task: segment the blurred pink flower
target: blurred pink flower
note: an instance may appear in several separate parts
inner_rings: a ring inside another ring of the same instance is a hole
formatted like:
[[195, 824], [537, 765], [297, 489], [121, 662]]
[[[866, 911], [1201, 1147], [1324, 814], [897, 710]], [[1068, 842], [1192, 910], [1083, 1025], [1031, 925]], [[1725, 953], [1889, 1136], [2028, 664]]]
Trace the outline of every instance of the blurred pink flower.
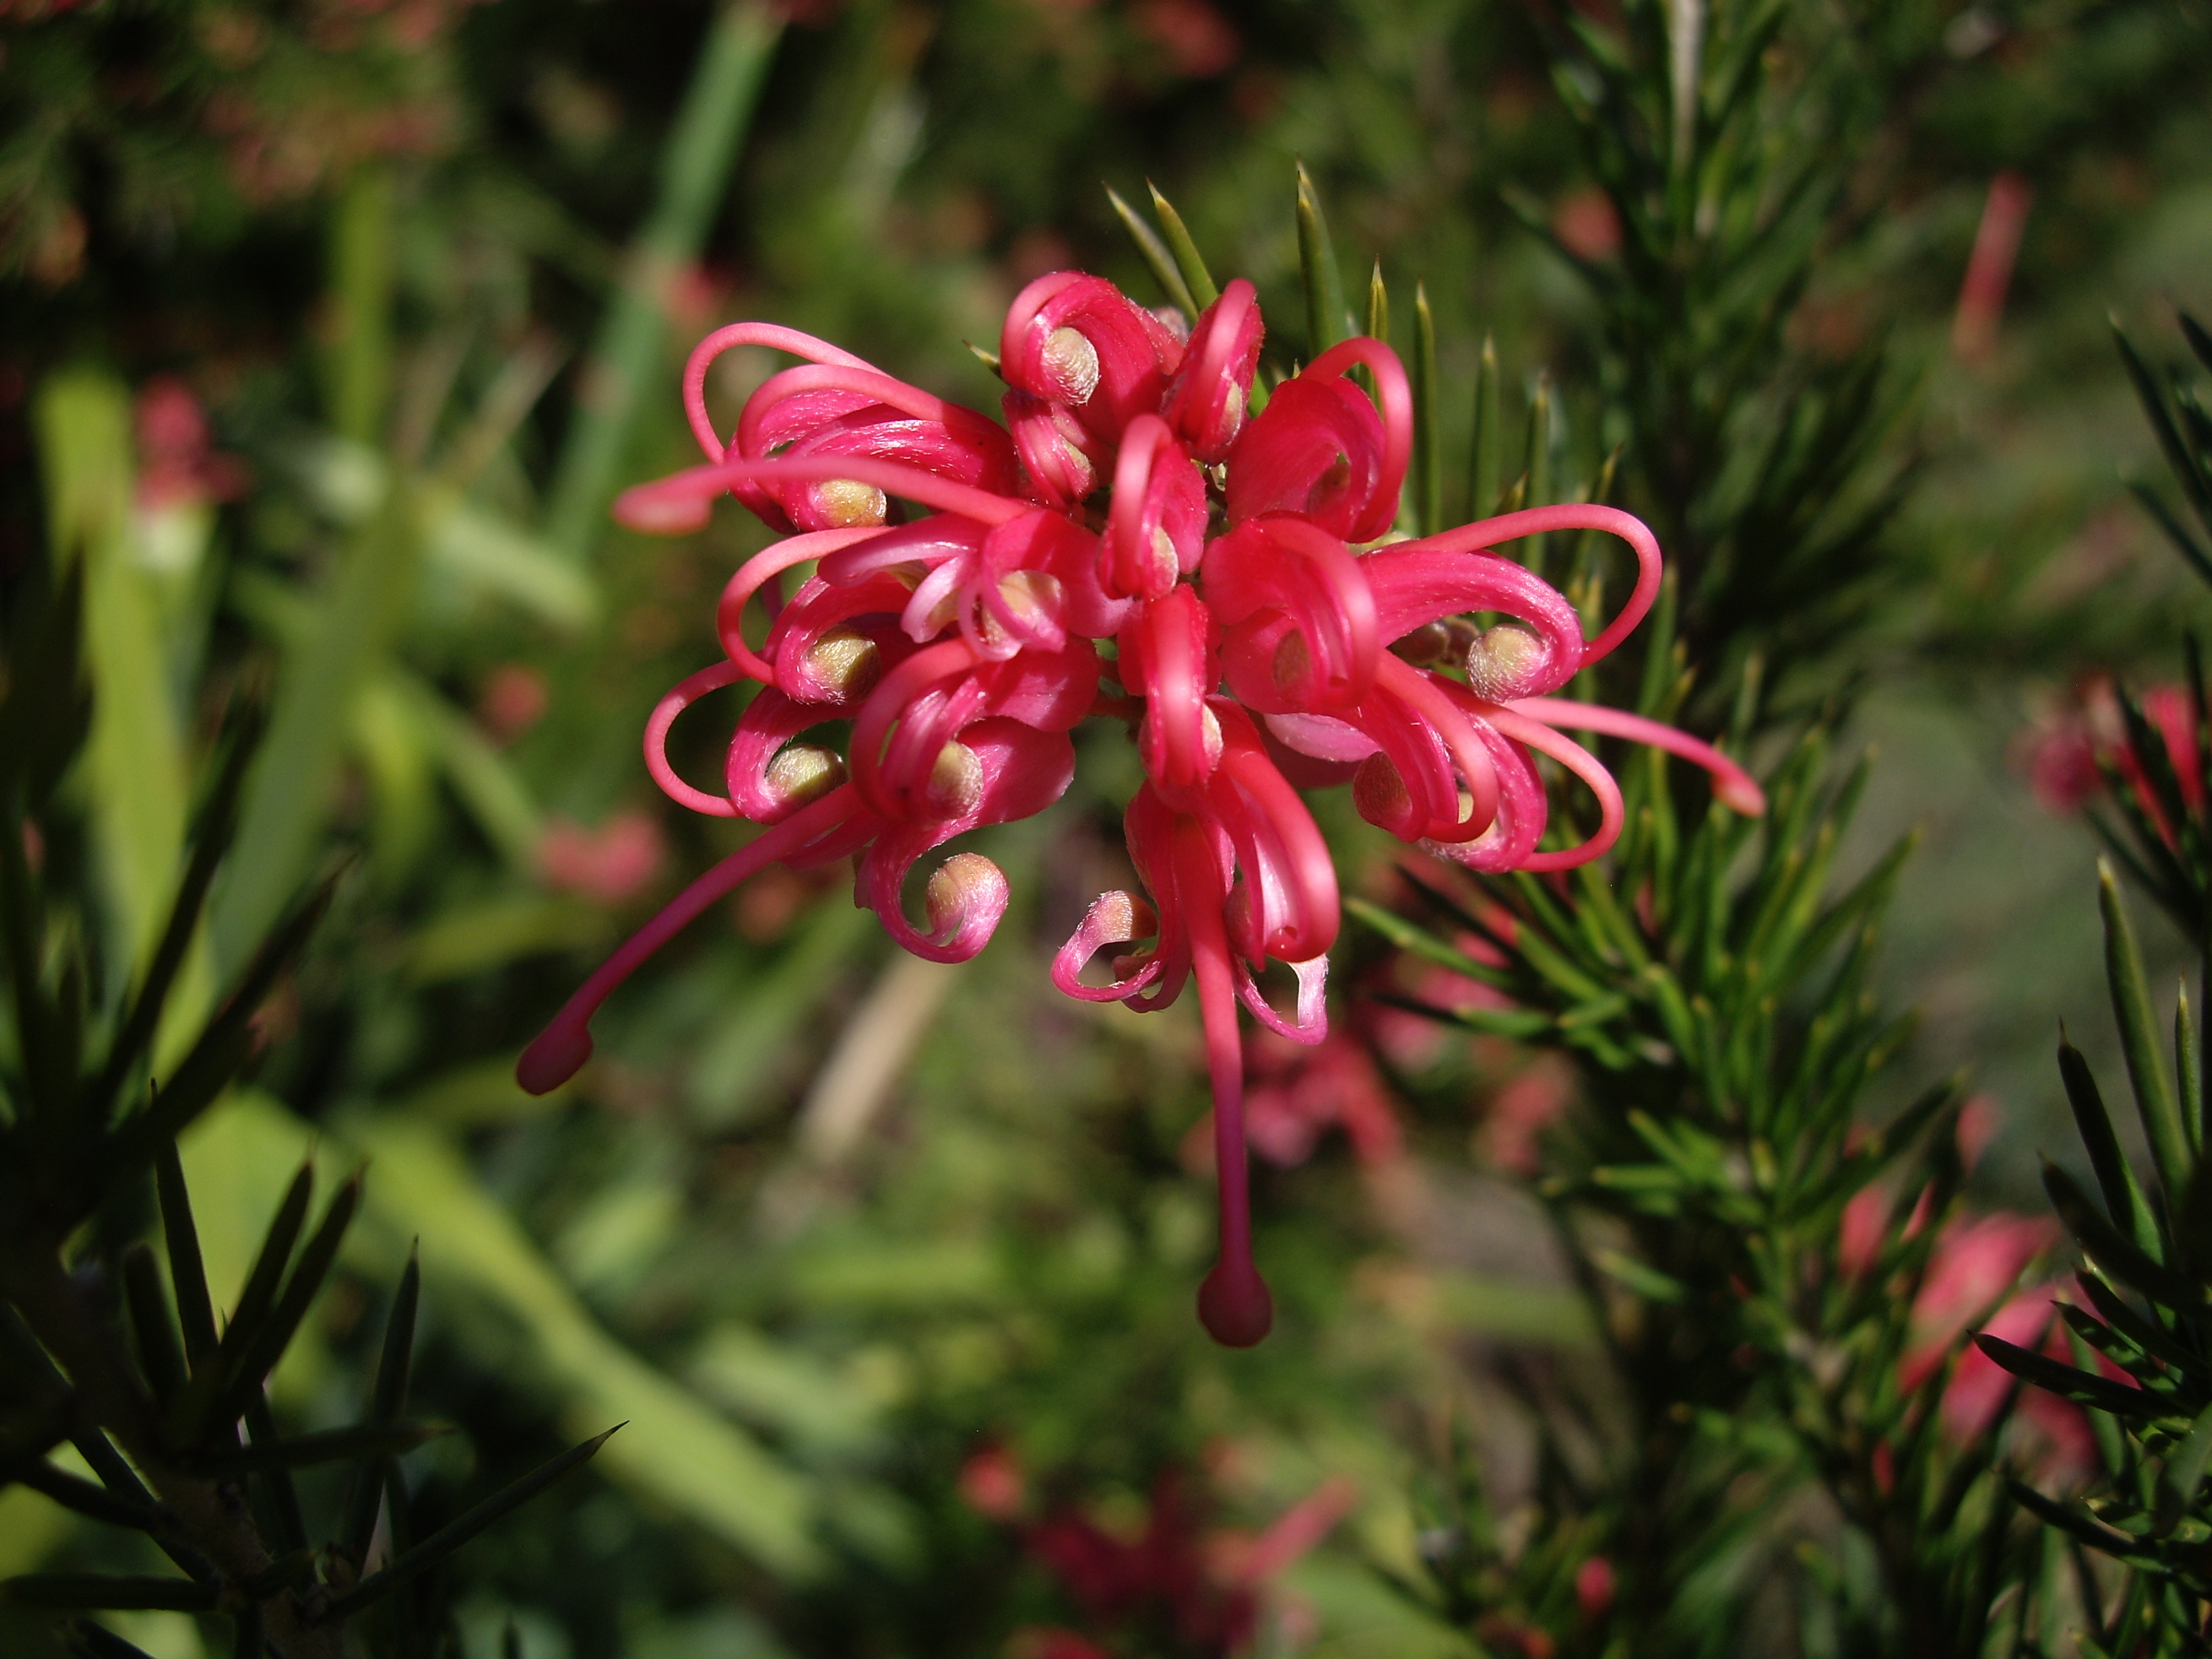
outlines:
[[1009, 1522], [1018, 1518], [1027, 1506], [1027, 1481], [1020, 1464], [1005, 1447], [993, 1443], [972, 1454], [961, 1467], [957, 1483], [960, 1496], [976, 1513], [994, 1521]]
[[[1357, 1504], [1357, 1487], [1341, 1477], [1325, 1482], [1256, 1536], [1230, 1529], [1200, 1530], [1204, 1503], [1191, 1497], [1184, 1474], [1170, 1468], [1157, 1480], [1144, 1531], [1133, 1539], [1116, 1536], [1073, 1508], [1057, 1510], [1029, 1529], [1025, 1542], [1030, 1553], [1048, 1566], [1097, 1629], [1109, 1631], [1129, 1625], [1170, 1632], [1177, 1659], [1224, 1659], [1249, 1649], [1255, 1636], [1263, 1593], [1268, 1584], [1318, 1545]], [[1042, 1650], [1070, 1659], [1105, 1650], [1069, 1632], [1038, 1631], [1030, 1639], [1056, 1637], [1073, 1645]]]
[[[1342, 1129], [1356, 1158], [1369, 1164], [1396, 1158], [1402, 1151], [1402, 1133], [1387, 1088], [1364, 1045], [1340, 1030], [1310, 1048], [1269, 1031], [1247, 1042], [1246, 1134], [1254, 1151], [1277, 1167], [1292, 1168], [1310, 1159], [1320, 1138], [1332, 1127]], [[1211, 1170], [1214, 1155], [1211, 1115], [1194, 1125], [1183, 1144], [1184, 1162], [1194, 1169]]]
[[1138, 32], [1164, 49], [1177, 74], [1191, 79], [1206, 79], [1218, 76], [1232, 66], [1241, 54], [1242, 44], [1237, 31], [1208, 0], [1139, 0], [1131, 9], [1131, 19]]
[[1575, 1585], [1577, 1602], [1585, 1619], [1595, 1621], [1610, 1608], [1616, 1592], [1616, 1575], [1608, 1559], [1602, 1556], [1593, 1556], [1583, 1561], [1577, 1570]]
[[1498, 1168], [1521, 1174], [1533, 1173], [1538, 1164], [1538, 1144], [1543, 1131], [1556, 1120], [1571, 1098], [1572, 1075], [1569, 1068], [1550, 1057], [1539, 1057], [1498, 1089], [1490, 1099], [1477, 1135], [1485, 1155]]
[[[2111, 682], [2101, 678], [2089, 683], [2081, 693], [2077, 711], [2044, 720], [2023, 733], [2014, 750], [2037, 799], [2049, 810], [2063, 813], [2075, 811], [2104, 791], [2106, 764], [2118, 771], [2142, 809], [2171, 845], [2176, 835], [2130, 742]], [[2178, 684], [2152, 687], [2140, 696], [2140, 709], [2161, 739], [2185, 809], [2194, 813], [2203, 806], [2204, 794], [2190, 694]]]
[[247, 488], [247, 473], [239, 459], [213, 450], [204, 411], [197, 396], [180, 381], [170, 376], [155, 376], [143, 384], [137, 393], [134, 414], [139, 456], [137, 502], [142, 510], [149, 512], [234, 499]]
[[536, 725], [547, 710], [550, 693], [543, 673], [525, 664], [507, 663], [496, 665], [487, 677], [479, 695], [476, 711], [479, 725], [499, 744], [511, 743]]
[[2024, 175], [2009, 169], [1997, 174], [1990, 184], [1959, 295], [1952, 337], [1954, 354], [1967, 362], [1984, 357], [1993, 349], [2033, 191]]
[[616, 813], [597, 831], [589, 830], [570, 820], [556, 818], [547, 824], [538, 848], [540, 873], [548, 885], [611, 905], [635, 896], [651, 884], [665, 862], [665, 844], [657, 820], [641, 811], [629, 810]]
[[1554, 208], [1551, 221], [1552, 233], [1567, 250], [1587, 262], [1598, 263], [1612, 259], [1620, 253], [1623, 228], [1611, 199], [1596, 186], [1588, 186], [1566, 196]]

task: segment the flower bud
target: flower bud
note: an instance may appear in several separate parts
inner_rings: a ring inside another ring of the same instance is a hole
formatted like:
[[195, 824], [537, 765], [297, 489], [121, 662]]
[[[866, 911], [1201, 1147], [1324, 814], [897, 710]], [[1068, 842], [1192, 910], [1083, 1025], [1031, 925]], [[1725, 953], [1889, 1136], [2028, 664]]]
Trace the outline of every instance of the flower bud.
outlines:
[[880, 653], [875, 641], [850, 627], [837, 627], [824, 632], [808, 650], [805, 659], [805, 672], [839, 702], [848, 702], [864, 696], [876, 684], [881, 671]]
[[847, 781], [847, 769], [841, 757], [825, 747], [808, 743], [792, 743], [775, 753], [765, 769], [764, 780], [769, 793], [787, 806], [796, 807], [823, 796]]
[[1470, 687], [1479, 697], [1497, 702], [1521, 695], [1541, 668], [1547, 653], [1543, 641], [1526, 629], [1510, 623], [1498, 625], [1481, 634], [1468, 648], [1464, 661]]
[[1422, 824], [1401, 774], [1388, 756], [1379, 750], [1362, 761], [1352, 781], [1354, 808], [1364, 819], [1404, 839], [1413, 839]]
[[982, 763], [973, 750], [957, 740], [945, 744], [933, 763], [925, 792], [929, 808], [943, 818], [962, 817], [975, 810], [981, 800], [985, 783]]
[[1084, 332], [1065, 325], [1054, 330], [1046, 341], [1041, 361], [1048, 382], [1060, 397], [1073, 405], [1086, 404], [1096, 391], [1102, 369], [1097, 348]]
[[1065, 602], [1063, 586], [1058, 578], [1046, 571], [1018, 570], [1003, 578], [998, 584], [998, 592], [1008, 611], [1021, 623], [1033, 629], [1040, 623], [1055, 617]]
[[970, 916], [995, 904], [1002, 908], [1007, 888], [1006, 878], [994, 861], [976, 853], [957, 853], [933, 873], [927, 885], [924, 900], [925, 912], [932, 938], [939, 943], [949, 942]]
[[883, 489], [849, 479], [836, 479], [814, 485], [813, 495], [816, 507], [830, 528], [863, 528], [880, 526], [887, 522], [889, 501]]

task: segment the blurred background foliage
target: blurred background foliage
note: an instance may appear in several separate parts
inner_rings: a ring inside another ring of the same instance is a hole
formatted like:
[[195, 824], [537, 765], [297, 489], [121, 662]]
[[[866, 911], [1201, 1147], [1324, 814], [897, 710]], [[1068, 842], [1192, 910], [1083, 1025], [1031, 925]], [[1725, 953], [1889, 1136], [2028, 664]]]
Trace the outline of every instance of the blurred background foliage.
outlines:
[[[512, 1058], [592, 956], [732, 842], [661, 806], [637, 764], [637, 731], [660, 691], [708, 659], [717, 586], [760, 534], [726, 514], [698, 538], [645, 543], [606, 523], [614, 489], [684, 458], [675, 368], [708, 325], [753, 315], [817, 331], [945, 394], [994, 407], [983, 346], [1023, 281], [1074, 263], [1158, 297], [1100, 187], [1172, 196], [1213, 266], [1258, 283], [1277, 360], [1304, 356], [1291, 161], [1319, 181], [1346, 272], [1381, 261], [1405, 349], [1418, 278], [1437, 319], [1444, 507], [1455, 518], [1523, 475], [1534, 496], [1579, 494], [1619, 450], [1617, 501], [1650, 517], [1677, 561], [1701, 724], [1739, 720], [1768, 763], [1814, 708], [1881, 751], [1836, 866], [1853, 878], [1907, 825], [1923, 825], [1875, 976], [1885, 1001], [1923, 1011], [1897, 1073], [1919, 1082], [1967, 1061], [2009, 1124], [1974, 1176], [1982, 1204], [2037, 1208], [2033, 1152], [2072, 1147], [2048, 1048], [2057, 1018], [2101, 1006], [2087, 834], [2029, 787], [2047, 740], [2085, 720], [2096, 676], [2172, 677], [2186, 580], [2119, 481], [2157, 465], [2106, 322], [2172, 356], [2172, 306], [2212, 309], [2212, 16], [2172, 0], [1814, 0], [1711, 8], [1713, 61], [1741, 48], [1762, 88], [1701, 180], [1667, 177], [1668, 107], [1637, 103], [1606, 42], [1664, 61], [1676, 5], [1484, 0], [804, 0], [788, 9], [667, 0], [0, 0], [0, 580], [24, 592], [82, 559], [96, 726], [70, 792], [122, 963], [155, 927], [226, 699], [265, 695], [271, 724], [191, 980], [204, 1000], [335, 848], [361, 859], [307, 961], [268, 1012], [269, 1061], [185, 1143], [211, 1279], [227, 1294], [306, 1147], [370, 1161], [363, 1227], [274, 1390], [302, 1429], [343, 1421], [374, 1357], [380, 1292], [417, 1238], [425, 1273], [417, 1401], [466, 1431], [410, 1455], [434, 1496], [628, 1418], [595, 1463], [446, 1568], [471, 1659], [514, 1640], [531, 1659], [1001, 1654], [1013, 1632], [1082, 1623], [1083, 1597], [1042, 1539], [1079, 1516], [1106, 1539], [1158, 1535], [1258, 1603], [1264, 1652], [1540, 1652], [1389, 1589], [1424, 1559], [1420, 1487], [1476, 1437], [1507, 1492], [1533, 1481], [1500, 1376], [1594, 1375], [1593, 1318], [1519, 1185], [1578, 1085], [1554, 1058], [1419, 1021], [1367, 994], [1405, 981], [1376, 934], [1346, 953], [1330, 1072], [1258, 1051], [1289, 1129], [1259, 1189], [1279, 1334], [1249, 1356], [1212, 1348], [1188, 1309], [1211, 1224], [1188, 1133], [1204, 1109], [1194, 1014], [1143, 1020], [1052, 998], [1037, 963], [1121, 866], [1115, 821], [1135, 764], [1119, 737], [1091, 733], [1077, 791], [1040, 820], [994, 833], [1018, 899], [992, 951], [961, 969], [898, 957], [831, 882], [775, 873], [744, 890], [607, 1011], [595, 1066], [543, 1102], [513, 1087]], [[0, 1495], [0, 1571], [114, 1564], [114, 1545], [17, 1488]], [[1395, 898], [1387, 858], [1345, 811], [1332, 823], [1348, 890]], [[1251, 1542], [1284, 1515], [1343, 1517], [1322, 1548], [1278, 1562]], [[205, 1652], [185, 1614], [116, 1620], [155, 1659]], [[733, 353], [711, 392], [724, 417], [773, 365]], [[1133, 1623], [1127, 1652], [1226, 1650]], [[0, 1609], [8, 1651], [47, 1652], [42, 1624]], [[1816, 1650], [1751, 1618], [1743, 1651]], [[1797, 471], [1746, 461], [1791, 433]]]

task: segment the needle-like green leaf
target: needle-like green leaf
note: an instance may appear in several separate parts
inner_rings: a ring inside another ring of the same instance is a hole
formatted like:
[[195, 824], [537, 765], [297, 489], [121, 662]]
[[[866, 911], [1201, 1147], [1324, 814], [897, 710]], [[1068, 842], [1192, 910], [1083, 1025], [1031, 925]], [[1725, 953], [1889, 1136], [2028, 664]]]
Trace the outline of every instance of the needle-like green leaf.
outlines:
[[[388, 1313], [368, 1409], [361, 1426], [372, 1431], [395, 1421], [405, 1406], [420, 1288], [419, 1262], [411, 1252]], [[339, 1549], [356, 1565], [365, 1559], [373, 1534], [383, 1487], [386, 1459], [372, 1457], [356, 1471], [338, 1541]]]
[[1297, 163], [1297, 223], [1301, 269], [1306, 301], [1310, 355], [1315, 358], [1346, 337], [1348, 315], [1340, 272], [1316, 189], [1302, 161]]
[[1105, 188], [1110, 205], [1167, 299], [1194, 321], [1200, 308], [1170, 249], [1148, 223], [1109, 185]]
[[331, 1621], [350, 1616], [441, 1561], [507, 1514], [588, 1460], [622, 1425], [617, 1425], [562, 1453], [476, 1506], [393, 1560], [390, 1565], [331, 1601], [324, 1616]]
[[1182, 216], [1167, 198], [1148, 179], [1146, 188], [1177, 268], [1199, 311], [1211, 306], [1218, 297], [1219, 289], [1210, 274]]
[[1438, 380], [1437, 345], [1434, 318], [1424, 283], [1417, 281], [1414, 294], [1415, 339], [1412, 373], [1416, 441], [1413, 463], [1412, 495], [1417, 534], [1433, 536], [1443, 530], [1441, 437], [1437, 422]]
[[2099, 861], [2100, 904], [2105, 927], [2107, 978], [2121, 1042], [2147, 1136], [2169, 1202], [2176, 1201], [2185, 1188], [2193, 1163], [2179, 1104], [2161, 1054], [2160, 1037], [2137, 944], [2110, 861]]
[[185, 1350], [193, 1369], [202, 1369], [216, 1351], [219, 1341], [205, 1271], [181, 1161], [173, 1141], [158, 1150], [155, 1159], [156, 1182], [172, 1288]]

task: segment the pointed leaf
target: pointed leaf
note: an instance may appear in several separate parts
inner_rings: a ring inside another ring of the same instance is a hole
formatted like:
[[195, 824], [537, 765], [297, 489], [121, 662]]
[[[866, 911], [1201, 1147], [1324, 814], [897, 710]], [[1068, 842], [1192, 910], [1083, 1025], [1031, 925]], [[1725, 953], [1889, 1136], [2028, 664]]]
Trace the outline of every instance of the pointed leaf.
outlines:
[[1211, 276], [1180, 214], [1156, 185], [1147, 179], [1147, 190], [1177, 268], [1199, 311], [1211, 306], [1219, 296], [1219, 289]]
[[2156, 1415], [2166, 1408], [2159, 1396], [2085, 1371], [1983, 1332], [1973, 1338], [1979, 1349], [1996, 1364], [2023, 1381], [2065, 1399], [2124, 1418]]
[[193, 1474], [222, 1480], [280, 1468], [295, 1468], [331, 1462], [400, 1455], [453, 1431], [447, 1425], [411, 1422], [358, 1425], [254, 1443], [232, 1452], [202, 1455], [188, 1462]]
[[2061, 1218], [2097, 1267], [2129, 1284], [2155, 1302], [2176, 1310], [2203, 1306], [2205, 1299], [2203, 1287], [2160, 1263], [2125, 1239], [2094, 1206], [2070, 1176], [2048, 1161], [2042, 1167], [2045, 1189]]
[[2112, 1218], [2145, 1250], [2157, 1248], [2157, 1226], [2146, 1199], [2126, 1158], [2094, 1076], [2081, 1053], [2063, 1038], [2057, 1054], [2063, 1080], [2081, 1139]]
[[[413, 1336], [420, 1291], [420, 1264], [411, 1251], [387, 1317], [372, 1395], [362, 1428], [372, 1431], [395, 1421], [404, 1407], [410, 1368]], [[380, 1459], [366, 1464], [356, 1474], [338, 1541], [340, 1550], [356, 1565], [365, 1559], [374, 1532], [382, 1488], [384, 1462]]]
[[1316, 190], [1301, 160], [1297, 165], [1297, 223], [1301, 269], [1305, 293], [1310, 354], [1316, 357], [1346, 337], [1348, 314], [1340, 273]]
[[159, 1269], [148, 1246], [139, 1243], [127, 1249], [121, 1261], [122, 1278], [142, 1372], [156, 1401], [165, 1407], [175, 1401], [186, 1381], [184, 1357], [161, 1286]]
[[1105, 189], [1111, 207], [1169, 301], [1182, 310], [1186, 316], [1194, 320], [1200, 309], [1167, 246], [1148, 223], [1110, 186]]
[[388, 1566], [331, 1601], [325, 1615], [327, 1620], [343, 1620], [436, 1565], [513, 1510], [591, 1458], [622, 1425], [617, 1425], [565, 1451], [481, 1503], [392, 1561]]
[[2160, 1042], [2137, 944], [2110, 863], [2100, 860], [2100, 905], [2106, 933], [2107, 974], [2116, 1021], [2145, 1129], [2169, 1203], [2178, 1201], [2187, 1183], [2193, 1163], [2179, 1108], [2160, 1053]]

